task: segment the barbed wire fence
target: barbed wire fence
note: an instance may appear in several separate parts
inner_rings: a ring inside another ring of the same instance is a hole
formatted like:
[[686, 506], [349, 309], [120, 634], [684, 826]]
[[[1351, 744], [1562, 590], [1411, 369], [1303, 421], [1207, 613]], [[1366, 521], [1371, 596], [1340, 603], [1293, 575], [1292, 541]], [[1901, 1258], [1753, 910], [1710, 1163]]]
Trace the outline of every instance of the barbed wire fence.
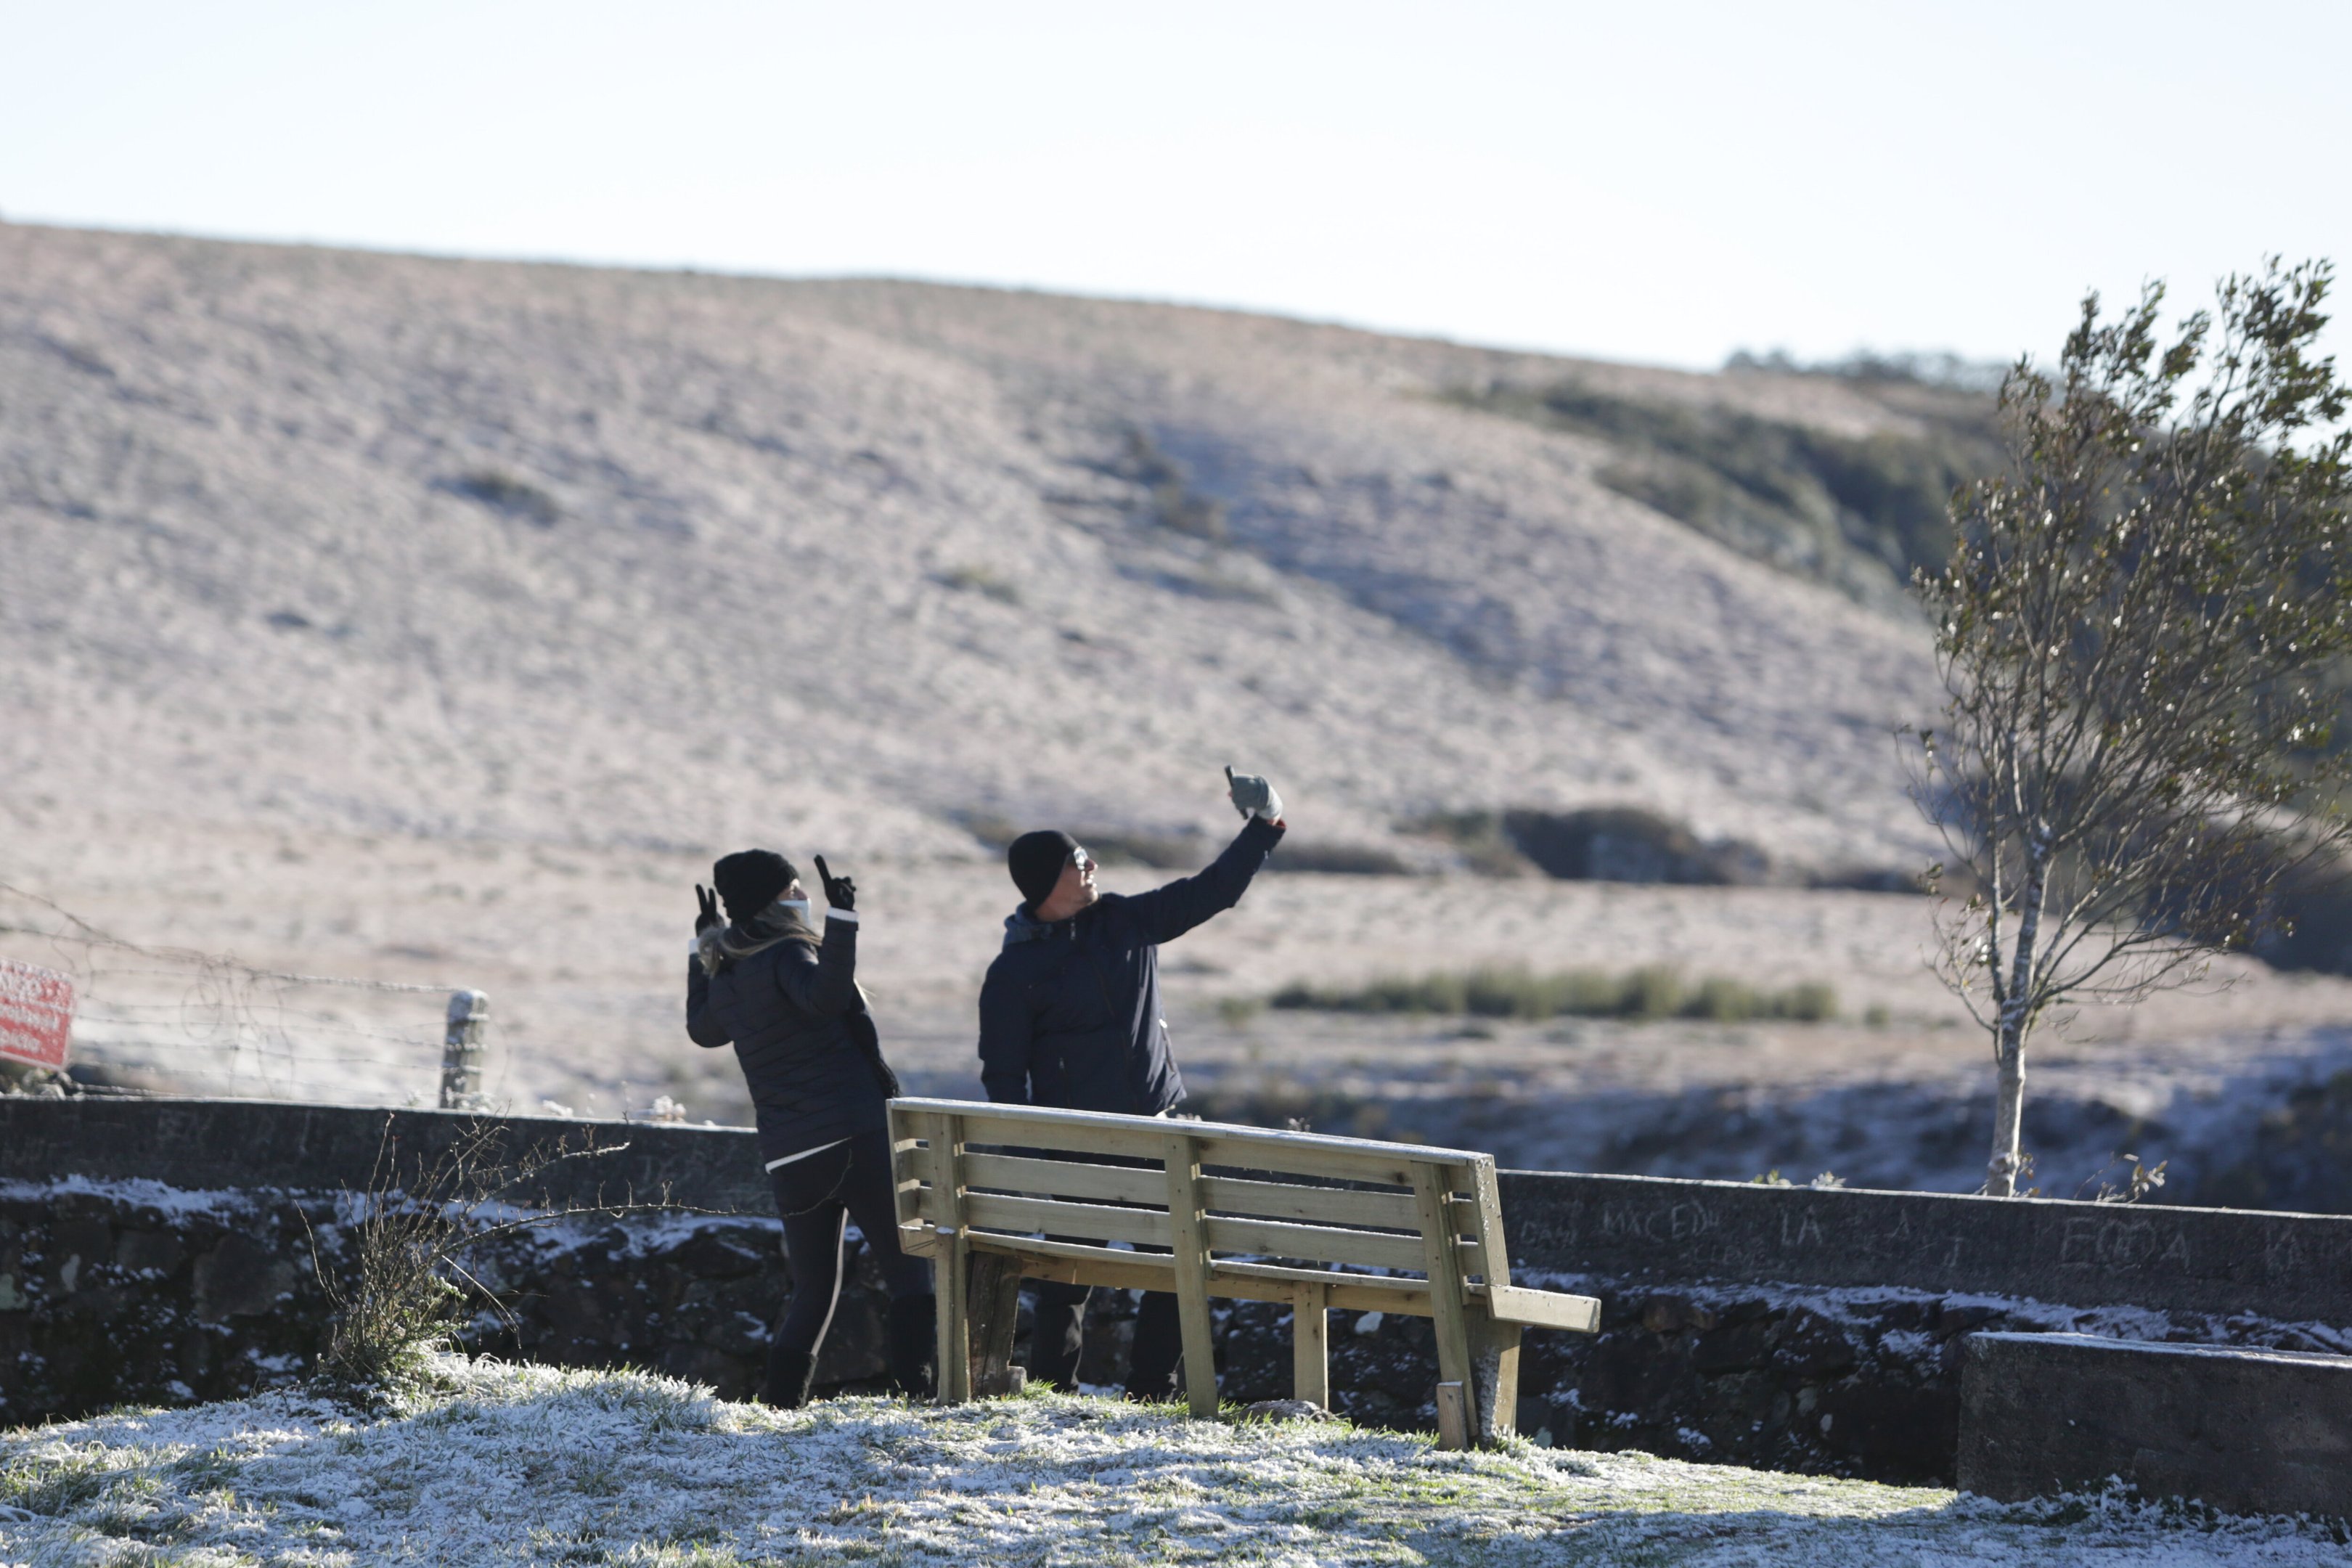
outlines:
[[499, 1110], [507, 1086], [507, 1053], [493, 1049], [493, 1019], [484, 993], [461, 985], [283, 972], [257, 967], [227, 955], [132, 942], [116, 935], [40, 894], [0, 881], [0, 955], [64, 973], [75, 985], [72, 1082], [77, 1092], [192, 1094]]

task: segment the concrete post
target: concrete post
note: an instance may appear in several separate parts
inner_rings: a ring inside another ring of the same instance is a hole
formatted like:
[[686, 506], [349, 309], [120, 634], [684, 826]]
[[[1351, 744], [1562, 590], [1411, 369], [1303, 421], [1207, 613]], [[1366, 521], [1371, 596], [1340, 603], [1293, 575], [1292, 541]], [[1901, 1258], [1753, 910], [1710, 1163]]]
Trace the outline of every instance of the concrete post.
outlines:
[[455, 991], [449, 998], [439, 1097], [441, 1109], [477, 1110], [484, 1109], [482, 1089], [483, 1068], [487, 1049], [485, 1038], [489, 1008], [487, 994], [478, 990]]

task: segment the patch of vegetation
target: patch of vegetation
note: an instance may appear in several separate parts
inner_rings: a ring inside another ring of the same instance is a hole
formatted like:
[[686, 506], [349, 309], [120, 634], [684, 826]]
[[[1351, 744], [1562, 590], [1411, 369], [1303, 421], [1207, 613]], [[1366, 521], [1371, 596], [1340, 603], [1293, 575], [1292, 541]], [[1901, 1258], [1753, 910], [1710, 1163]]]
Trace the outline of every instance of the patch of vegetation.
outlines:
[[1301, 843], [1286, 840], [1265, 863], [1268, 870], [1349, 875], [1410, 875], [1413, 868], [1392, 852], [1374, 846]]
[[1832, 586], [1874, 607], [1912, 613], [1906, 587], [1915, 568], [1937, 569], [1948, 559], [1952, 540], [1948, 509], [1955, 488], [2005, 468], [1990, 398], [1951, 394], [1903, 407], [1925, 431], [1849, 437], [1718, 406], [1640, 400], [1605, 394], [1573, 380], [1545, 386], [1458, 389], [1446, 396], [1456, 404], [1606, 440], [1621, 455], [1598, 473], [1601, 482], [1755, 559]]
[[1125, 432], [1121, 453], [1108, 471], [1145, 488], [1144, 516], [1154, 524], [1190, 536], [1222, 543], [1229, 535], [1223, 503], [1192, 489], [1189, 474], [1178, 461], [1161, 450], [1148, 431], [1132, 426]]
[[1097, 862], [1105, 866], [1137, 865], [1158, 869], [1197, 870], [1210, 858], [1200, 837], [1154, 833], [1143, 830], [1073, 830], [1072, 835]]
[[630, 1201], [519, 1209], [512, 1199], [559, 1162], [608, 1152], [560, 1141], [509, 1155], [497, 1123], [469, 1123], [440, 1156], [425, 1164], [404, 1163], [387, 1117], [370, 1183], [364, 1193], [343, 1194], [348, 1221], [334, 1238], [343, 1244], [331, 1268], [314, 1233], [311, 1265], [332, 1310], [329, 1337], [312, 1369], [313, 1381], [331, 1395], [372, 1407], [436, 1385], [436, 1358], [452, 1348], [470, 1298], [506, 1313], [496, 1294], [468, 1269], [465, 1259], [478, 1246], [496, 1237], [585, 1216], [614, 1218], [647, 1206]]
[[545, 490], [500, 468], [482, 468], [467, 471], [451, 483], [452, 490], [541, 528], [551, 528], [562, 519], [562, 509], [554, 498]]
[[[1115, 828], [1068, 830], [1097, 863], [1107, 866], [1139, 865], [1152, 868], [1194, 870], [1205, 864], [1209, 857], [1199, 836]], [[992, 849], [1004, 849], [1024, 830], [1004, 816], [992, 812], [962, 813], [959, 823], [982, 845]]]
[[51, 1516], [68, 1514], [103, 1496], [126, 1472], [103, 1448], [94, 1444], [88, 1448], [70, 1451], [41, 1462], [18, 1462], [0, 1470], [0, 1504], [31, 1514]]
[[1736, 839], [1702, 840], [1685, 826], [1657, 813], [1635, 806], [1608, 806], [1564, 812], [1518, 808], [1433, 814], [1398, 824], [1402, 831], [1441, 837], [1456, 846], [1474, 868], [1494, 875], [1519, 875], [1532, 869], [1558, 879], [1692, 885], [1757, 885], [1771, 880], [1774, 867], [1765, 850]]
[[983, 847], [1002, 851], [1023, 831], [1009, 819], [997, 813], [985, 811], [958, 813], [954, 820]]
[[954, 590], [976, 593], [1002, 604], [1017, 606], [1023, 600], [1017, 585], [985, 566], [963, 565], [950, 568], [938, 574], [934, 580], [941, 585]]
[[1742, 349], [1729, 354], [1723, 368], [1727, 374], [1763, 374], [1822, 377], [1874, 386], [1905, 385], [1990, 396], [1996, 393], [2009, 367], [2004, 362], [1971, 361], [1948, 352], [1927, 353], [1861, 351], [1833, 361], [1799, 362], [1782, 348], [1761, 353]]
[[1222, 568], [1183, 572], [1161, 569], [1149, 574], [1148, 579], [1164, 589], [1199, 598], [1220, 602], [1271, 605], [1281, 603], [1280, 595], [1264, 584]]
[[1813, 981], [1772, 990], [1718, 976], [1690, 981], [1671, 966], [1645, 966], [1624, 972], [1579, 970], [1540, 974], [1523, 967], [1491, 967], [1383, 979], [1355, 987], [1321, 987], [1297, 982], [1270, 997], [1271, 1007], [1370, 1014], [1453, 1015], [1538, 1021], [1560, 1016], [1602, 1017], [1651, 1021], [1678, 1018], [1722, 1022], [1769, 1020], [1819, 1022], [1833, 1019], [1837, 1012], [1834, 988]]

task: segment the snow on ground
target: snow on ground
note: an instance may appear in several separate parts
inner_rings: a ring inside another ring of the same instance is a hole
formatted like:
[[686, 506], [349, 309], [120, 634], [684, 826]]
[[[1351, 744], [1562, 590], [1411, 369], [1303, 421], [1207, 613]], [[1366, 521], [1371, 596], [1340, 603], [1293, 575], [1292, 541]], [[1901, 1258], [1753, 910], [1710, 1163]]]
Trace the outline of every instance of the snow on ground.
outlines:
[[1424, 1437], [1359, 1429], [1341, 1422], [1189, 1422], [1173, 1409], [1048, 1394], [938, 1410], [876, 1399], [842, 1400], [788, 1414], [723, 1403], [689, 1385], [637, 1373], [576, 1372], [449, 1360], [450, 1391], [371, 1418], [288, 1394], [180, 1411], [138, 1411], [0, 1435], [0, 1564], [501, 1563], [689, 1564], [1245, 1563], [1276, 1564], [1432, 1563], [1946, 1564], [2341, 1564], [2346, 1548], [2325, 1529], [2284, 1521], [2221, 1521], [2106, 1497], [2010, 1508], [1948, 1492], [1521, 1446], [1493, 1454], [1443, 1454]]

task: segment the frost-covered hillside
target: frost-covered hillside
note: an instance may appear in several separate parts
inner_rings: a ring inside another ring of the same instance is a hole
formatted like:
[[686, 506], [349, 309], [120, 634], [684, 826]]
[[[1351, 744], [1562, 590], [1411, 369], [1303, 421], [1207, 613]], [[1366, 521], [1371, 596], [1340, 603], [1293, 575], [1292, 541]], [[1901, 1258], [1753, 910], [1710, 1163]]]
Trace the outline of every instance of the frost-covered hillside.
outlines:
[[759, 833], [867, 851], [975, 854], [962, 822], [977, 814], [1177, 831], [1220, 821], [1214, 770], [1233, 759], [1276, 774], [1327, 840], [1385, 841], [1400, 818], [1437, 809], [1631, 801], [1763, 845], [1798, 866], [1906, 864], [1924, 847], [1888, 732], [1935, 698], [1919, 629], [1742, 556], [1601, 482], [1622, 454], [1590, 428], [1549, 428], [1471, 405], [1496, 385], [1572, 384], [1665, 403], [1737, 406], [1849, 434], [1908, 428], [1911, 416], [1855, 389], [1802, 378], [1688, 376], [1501, 353], [1223, 312], [911, 284], [796, 282], [453, 261], [0, 225], [0, 777], [19, 826], [159, 819], [638, 847], [717, 847]]
[[869, 1398], [782, 1413], [720, 1403], [687, 1385], [646, 1375], [450, 1363], [455, 1391], [375, 1419], [282, 1395], [181, 1411], [130, 1413], [0, 1436], [0, 1562], [364, 1564], [404, 1563], [773, 1565], [828, 1563], [1412, 1564], [1684, 1563], [1801, 1568], [2086, 1563], [2338, 1564], [2344, 1548], [2325, 1531], [2285, 1521], [2206, 1521], [2102, 1498], [2007, 1508], [1939, 1491], [1518, 1446], [1499, 1453], [1443, 1454], [1423, 1437], [1355, 1429], [1337, 1421], [1192, 1423], [1172, 1409], [1048, 1395], [934, 1410]]

